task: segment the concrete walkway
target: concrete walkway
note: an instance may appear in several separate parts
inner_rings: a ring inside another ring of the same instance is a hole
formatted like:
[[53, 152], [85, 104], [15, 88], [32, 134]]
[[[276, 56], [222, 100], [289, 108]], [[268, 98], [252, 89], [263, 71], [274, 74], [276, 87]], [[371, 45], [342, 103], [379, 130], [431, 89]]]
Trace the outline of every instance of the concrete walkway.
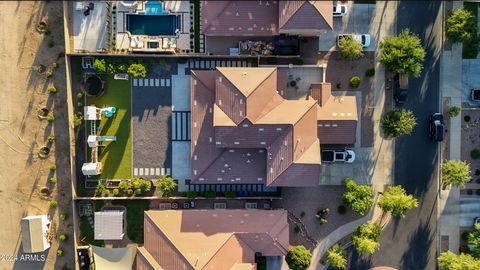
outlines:
[[[440, 244], [438, 252], [442, 252], [448, 249], [458, 254], [459, 249], [460, 235], [459, 231], [460, 225], [459, 221], [460, 217], [460, 189], [453, 187], [449, 189], [440, 191], [438, 206], [438, 227], [439, 239], [446, 239], [448, 236], [448, 248], [444, 245]], [[452, 51], [443, 51], [441, 56], [440, 87], [443, 98], [450, 98], [451, 102], [451, 106], [456, 106], [461, 107], [462, 103], [462, 46], [459, 42], [452, 46]], [[460, 160], [461, 156], [461, 116], [450, 118], [450, 126], [448, 129], [450, 133], [449, 159], [456, 160]], [[453, 9], [463, 6], [462, 2], [453, 1]]]
[[[375, 57], [375, 68], [376, 70], [374, 79], [375, 97], [369, 105], [368, 103], [366, 108], [361, 108], [363, 114], [363, 110], [373, 110], [374, 128], [375, 137], [372, 151], [373, 159], [377, 163], [373, 172], [371, 181], [373, 189], [378, 193], [383, 191], [386, 185], [391, 185], [394, 181], [394, 141], [383, 139], [380, 125], [380, 121], [386, 101], [385, 90], [385, 72], [384, 68], [379, 62], [380, 51], [377, 50]], [[359, 225], [371, 220], [377, 220], [382, 214], [382, 210], [375, 204], [374, 208], [367, 216], [342, 226], [337, 229], [320, 241], [319, 245], [313, 251], [312, 263], [309, 269], [321, 270], [326, 268], [318, 262], [323, 256], [327, 249], [343, 238], [352, 233]], [[377, 42], [383, 40], [384, 38], [395, 34], [395, 16], [398, 3], [395, 1], [377, 1], [372, 20], [370, 32], [374, 34]]]

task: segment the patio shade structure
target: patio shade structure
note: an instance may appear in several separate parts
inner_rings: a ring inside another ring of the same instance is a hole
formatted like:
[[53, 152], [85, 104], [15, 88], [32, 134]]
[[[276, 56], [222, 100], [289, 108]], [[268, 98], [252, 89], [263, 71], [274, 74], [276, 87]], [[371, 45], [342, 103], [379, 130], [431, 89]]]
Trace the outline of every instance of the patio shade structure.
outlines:
[[37, 215], [33, 216], [28, 216], [21, 219], [22, 239], [23, 252], [28, 253], [33, 253], [42, 252], [49, 248], [50, 244], [47, 238], [48, 228], [50, 221], [47, 215]]
[[124, 235], [124, 228], [123, 223], [124, 215], [124, 211], [105, 211], [101, 212], [94, 212], [94, 236], [95, 240], [122, 240]]

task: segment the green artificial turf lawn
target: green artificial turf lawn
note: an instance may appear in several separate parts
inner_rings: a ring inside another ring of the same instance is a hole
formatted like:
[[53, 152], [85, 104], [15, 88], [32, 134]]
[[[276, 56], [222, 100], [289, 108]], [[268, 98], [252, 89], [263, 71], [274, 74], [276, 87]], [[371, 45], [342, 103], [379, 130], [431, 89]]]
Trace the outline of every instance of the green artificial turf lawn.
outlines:
[[[114, 80], [112, 74], [103, 76], [105, 84], [105, 93], [99, 97], [87, 97], [87, 105], [95, 104], [99, 108], [114, 106], [118, 110], [110, 119], [103, 116], [101, 121], [96, 124], [101, 126], [100, 132], [96, 135], [103, 136], [116, 136], [117, 140], [113, 142], [104, 142], [105, 147], [99, 147], [99, 160], [103, 165], [103, 173], [96, 178], [101, 179], [131, 179], [132, 158], [131, 121], [131, 90], [130, 81], [122, 80]], [[91, 160], [90, 155], [90, 148], [88, 154], [88, 160]], [[86, 130], [90, 130], [89, 125]]]

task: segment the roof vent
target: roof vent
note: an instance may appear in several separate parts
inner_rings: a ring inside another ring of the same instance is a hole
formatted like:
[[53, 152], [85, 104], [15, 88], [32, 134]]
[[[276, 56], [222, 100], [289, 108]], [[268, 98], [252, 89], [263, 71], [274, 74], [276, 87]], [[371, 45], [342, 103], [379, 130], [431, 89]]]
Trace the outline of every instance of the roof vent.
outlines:
[[243, 74], [245, 76], [249, 73], [246, 71], [244, 71]]
[[344, 102], [344, 98], [340, 98], [339, 101], [341, 103], [343, 103]]

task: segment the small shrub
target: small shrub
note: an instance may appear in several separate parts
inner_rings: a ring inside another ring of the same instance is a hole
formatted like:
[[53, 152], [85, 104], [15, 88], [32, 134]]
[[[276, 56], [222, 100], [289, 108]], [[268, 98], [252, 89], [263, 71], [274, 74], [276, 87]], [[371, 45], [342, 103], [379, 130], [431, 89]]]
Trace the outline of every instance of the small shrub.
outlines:
[[347, 209], [345, 205], [340, 205], [337, 210], [339, 214], [343, 214], [342, 215], [346, 213]]
[[81, 112], [77, 112], [74, 116], [73, 122], [75, 127], [80, 126], [83, 122], [83, 114]]
[[341, 83], [337, 83], [336, 86], [337, 89], [342, 89], [342, 84]]
[[215, 198], [217, 194], [216, 195], [216, 191], [209, 190], [204, 192], [204, 197], [209, 198]]
[[59, 240], [64, 241], [66, 241], [68, 238], [69, 237], [65, 234], [61, 234], [59, 237]]
[[110, 191], [111, 190], [105, 189], [103, 193], [104, 196], [106, 197], [110, 196]]
[[49, 78], [53, 77], [53, 71], [49, 70], [45, 73], [46, 78]]
[[293, 60], [293, 65], [303, 65], [304, 62], [303, 59], [299, 58], [297, 58]]
[[225, 193], [225, 197], [230, 198], [235, 198], [236, 196], [236, 192], [234, 191], [226, 191]]
[[114, 189], [112, 193], [114, 195], [112, 196], [117, 196], [119, 193], [119, 189]]
[[54, 122], [55, 120], [55, 116], [53, 114], [49, 114], [47, 117], [47, 121], [50, 122]]
[[51, 184], [56, 184], [57, 182], [57, 178], [54, 176], [50, 178], [49, 181]]
[[142, 192], [143, 191], [139, 188], [138, 188], [134, 190], [134, 194], [136, 195], [140, 195]]
[[56, 253], [58, 257], [64, 256], [63, 255], [63, 250], [59, 249], [58, 249]]
[[56, 69], [57, 68], [59, 68], [59, 64], [55, 62], [52, 64], [52, 67]]
[[55, 43], [53, 39], [50, 39], [47, 44], [47, 45], [49, 48], [53, 48], [55, 45]]
[[57, 93], [57, 90], [55, 86], [53, 85], [48, 88], [48, 92], [51, 94], [53, 94]]
[[77, 99], [79, 99], [83, 98], [84, 94], [82, 92], [78, 92], [80, 93], [77, 93]]
[[464, 117], [464, 121], [466, 122], [470, 122], [471, 118], [469, 115], [465, 115]]
[[53, 135], [49, 135], [47, 139], [49, 143], [53, 143], [55, 140], [55, 136]]
[[183, 193], [184, 197], [193, 198], [197, 197], [197, 192], [193, 191], [188, 191]]
[[56, 171], [57, 168], [55, 163], [52, 163], [50, 166], [50, 170], [52, 171]]
[[472, 189], [468, 189], [467, 192], [468, 195], [472, 195], [473, 194], [473, 190]]
[[474, 159], [475, 160], [480, 158], [480, 150], [476, 148], [472, 150], [470, 154], [472, 159]]
[[51, 209], [52, 208], [56, 208], [58, 205], [58, 201], [56, 200], [51, 200], [49, 205]]
[[319, 224], [322, 225], [327, 223], [328, 222], [327, 219], [323, 218], [319, 218], [318, 221], [319, 219]]
[[133, 191], [134, 192], [132, 189], [128, 189], [127, 192], [127, 193], [129, 196], [133, 195]]
[[349, 83], [352, 88], [358, 88], [361, 82], [361, 80], [359, 76], [354, 76], [350, 79]]
[[83, 108], [83, 103], [81, 102], [77, 102], [77, 107], [81, 108], [82, 106]]
[[375, 74], [375, 70], [374, 68], [370, 68], [366, 70], [365, 75], [367, 77], [373, 77]]
[[60, 220], [65, 221], [67, 219], [68, 215], [65, 213], [63, 213], [59, 215]]
[[450, 108], [448, 112], [449, 117], [455, 117], [459, 115], [461, 111], [461, 108], [456, 106], [454, 106]]

